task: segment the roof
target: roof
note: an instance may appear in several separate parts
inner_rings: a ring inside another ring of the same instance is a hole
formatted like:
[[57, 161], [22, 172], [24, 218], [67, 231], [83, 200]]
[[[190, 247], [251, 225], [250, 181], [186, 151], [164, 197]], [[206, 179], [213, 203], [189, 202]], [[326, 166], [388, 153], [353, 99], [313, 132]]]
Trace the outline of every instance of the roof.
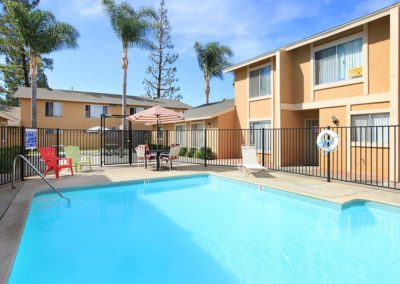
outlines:
[[[92, 103], [115, 104], [121, 104], [121, 95], [104, 93], [86, 92], [82, 91], [64, 90], [53, 89], [37, 88], [37, 98], [40, 100], [49, 100], [66, 101], [79, 102]], [[191, 108], [191, 106], [177, 100], [171, 99], [154, 99], [138, 96], [127, 96], [127, 105], [150, 107], [158, 104], [161, 106], [168, 108], [187, 109]], [[15, 92], [14, 97], [19, 98], [24, 98], [31, 99], [31, 88], [27, 87], [21, 87]]]
[[20, 126], [21, 116], [19, 107], [12, 107], [4, 106], [0, 106], [0, 117], [6, 118], [8, 120], [7, 125], [10, 126]]
[[185, 111], [184, 112], [184, 116], [185, 120], [190, 120], [207, 119], [212, 118], [219, 115], [234, 109], [235, 107], [234, 103], [234, 99], [224, 99], [224, 100], [212, 103], [210, 103], [198, 106]]
[[361, 17], [354, 19], [343, 24], [302, 39], [288, 44], [286, 45], [249, 59], [236, 64], [229, 67], [224, 70], [225, 73], [230, 72], [248, 65], [268, 58], [274, 56], [277, 52], [282, 51], [288, 51], [296, 48], [322, 39], [355, 27], [369, 22], [385, 16], [389, 15], [391, 9], [396, 7], [400, 7], [400, 3], [398, 2], [392, 5], [376, 11]]

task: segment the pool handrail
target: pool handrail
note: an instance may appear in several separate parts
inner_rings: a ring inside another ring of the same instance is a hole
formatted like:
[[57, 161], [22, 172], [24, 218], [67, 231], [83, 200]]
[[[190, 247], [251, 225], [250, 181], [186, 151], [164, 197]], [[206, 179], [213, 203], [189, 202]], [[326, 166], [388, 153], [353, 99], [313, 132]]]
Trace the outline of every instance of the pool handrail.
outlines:
[[54, 190], [59, 196], [67, 201], [69, 206], [71, 200], [63, 195], [44, 175], [29, 161], [26, 157], [20, 154], [18, 154], [14, 159], [13, 164], [12, 181], [11, 185], [13, 190], [15, 188], [14, 181], [15, 183], [16, 164], [16, 162], [19, 158], [24, 160], [42, 179], [43, 180], [50, 186], [50, 188]]

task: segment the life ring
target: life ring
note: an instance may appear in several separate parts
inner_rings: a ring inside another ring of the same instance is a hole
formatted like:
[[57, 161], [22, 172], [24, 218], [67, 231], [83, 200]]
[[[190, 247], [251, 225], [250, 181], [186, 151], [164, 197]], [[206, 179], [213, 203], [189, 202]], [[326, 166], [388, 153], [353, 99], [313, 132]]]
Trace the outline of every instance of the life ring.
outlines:
[[338, 134], [331, 130], [324, 130], [320, 132], [317, 138], [317, 144], [320, 149], [326, 152], [330, 152], [336, 149], [338, 145], [339, 141], [339, 139]]

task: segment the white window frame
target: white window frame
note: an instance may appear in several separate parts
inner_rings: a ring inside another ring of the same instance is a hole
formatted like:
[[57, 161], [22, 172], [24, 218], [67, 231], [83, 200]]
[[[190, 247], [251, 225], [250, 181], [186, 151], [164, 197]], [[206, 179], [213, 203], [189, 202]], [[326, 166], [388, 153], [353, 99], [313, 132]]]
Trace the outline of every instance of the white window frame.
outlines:
[[[368, 51], [366, 31], [362, 31], [349, 36], [344, 37], [334, 41], [311, 48], [311, 52], [312, 58], [311, 57], [312, 65], [311, 63], [312, 69], [311, 73], [313, 85], [313, 90], [318, 90], [336, 87], [361, 83], [365, 83], [366, 78], [368, 78], [367, 73], [368, 75], [368, 57], [366, 56]], [[362, 67], [363, 69], [362, 76], [353, 79], [343, 80], [322, 84], [316, 84], [316, 63], [315, 56], [316, 52], [351, 41], [356, 39], [360, 39], [361, 38], [363, 43], [362, 46]]]
[[[175, 127], [175, 137], [176, 143], [180, 145], [182, 147], [186, 147], [187, 141], [187, 136], [186, 125], [184, 124], [176, 124]], [[182, 132], [183, 134], [183, 136], [179, 135], [179, 142], [178, 139], [178, 132]], [[177, 127], [183, 127], [183, 130], [177, 130]], [[183, 140], [183, 143], [181, 143], [181, 140]]]
[[[45, 104], [45, 117], [48, 117], [59, 118], [63, 117], [63, 103], [61, 102], [54, 102], [46, 101]], [[46, 110], [47, 110], [46, 107], [47, 109], [47, 104], [53, 104], [53, 115], [47, 115]], [[54, 105], [56, 104], [60, 105], [61, 112], [62, 113], [58, 115], [54, 115]]]
[[[251, 139], [252, 138], [250, 138], [252, 134], [251, 133], [251, 124], [258, 123], [270, 123], [270, 128], [264, 128], [267, 129], [272, 129], [272, 119], [268, 118], [269, 119], [259, 119], [249, 120], [249, 133], [250, 137], [249, 138], [249, 143]], [[271, 149], [273, 149], [273, 138], [270, 145], [269, 145], [266, 143], [265, 142], [266, 149], [264, 149], [264, 154], [269, 154], [271, 153]], [[257, 153], [261, 154], [262, 152], [262, 148], [259, 149], [255, 143]]]
[[193, 125], [199, 125], [200, 127], [199, 129], [195, 129], [198, 131], [199, 134], [201, 132], [198, 130], [203, 130], [202, 134], [198, 135], [200, 136], [200, 140], [199, 137], [196, 137], [200, 143], [193, 143], [193, 132], [192, 132], [191, 132], [190, 143], [190, 147], [188, 148], [195, 148], [200, 149], [200, 148], [205, 146], [204, 143], [204, 135], [205, 123], [203, 122], [199, 122], [195, 123], [191, 123], [190, 127], [191, 131], [195, 130], [193, 129]]
[[[274, 90], [273, 87], [274, 89], [273, 77], [274, 79], [273, 71], [274, 73], [273, 69], [272, 62], [269, 62], [264, 64], [253, 67], [248, 69], [247, 73], [248, 85], [248, 94], [247, 96], [249, 101], [253, 101], [262, 100], [267, 98], [271, 98], [273, 94]], [[264, 68], [269, 66], [271, 68], [270, 77], [270, 94], [261, 96], [251, 97], [250, 96], [250, 75], [251, 71], [252, 71]]]
[[[384, 142], [380, 141], [376, 142], [366, 141], [353, 141], [353, 135], [352, 131], [350, 131], [349, 140], [350, 138], [351, 146], [354, 147], [378, 147], [376, 146], [384, 147], [388, 147], [390, 142], [389, 140]], [[381, 109], [377, 110], [373, 110], [369, 111], [364, 110], [360, 111], [351, 111], [349, 117], [350, 125], [352, 128], [352, 120], [353, 116], [366, 115], [385, 114], [389, 114], [389, 120], [390, 122], [391, 114], [390, 116], [390, 111], [385, 109]], [[390, 133], [391, 129], [392, 128], [388, 127], [388, 135], [394, 135]], [[379, 134], [378, 139], [382, 137], [383, 136]], [[371, 137], [374, 138], [375, 136]]]
[[[145, 107], [136, 106], [132, 106], [130, 107], [129, 108], [129, 114], [132, 115], [137, 113], [139, 112], [138, 109], [142, 109], [139, 111], [142, 111], [146, 109]], [[134, 113], [132, 114], [131, 113], [131, 109], [134, 109]]]
[[84, 109], [85, 113], [85, 118], [90, 119], [94, 118], [97, 119], [101, 117], [102, 116], [92, 116], [91, 110], [90, 112], [90, 116], [87, 116], [86, 113], [86, 107], [88, 106], [90, 106], [91, 109], [93, 106], [99, 107], [102, 107], [104, 109], [105, 106], [107, 109], [106, 113], [104, 114], [108, 114], [109, 108], [110, 107], [106, 105], [96, 104], [86, 104], [84, 105], [85, 107]]

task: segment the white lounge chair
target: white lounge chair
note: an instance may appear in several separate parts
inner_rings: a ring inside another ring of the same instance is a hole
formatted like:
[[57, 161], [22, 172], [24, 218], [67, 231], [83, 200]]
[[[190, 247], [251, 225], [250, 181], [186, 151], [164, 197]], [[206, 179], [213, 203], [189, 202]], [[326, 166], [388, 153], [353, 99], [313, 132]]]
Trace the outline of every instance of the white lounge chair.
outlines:
[[161, 161], [165, 161], [170, 164], [169, 165], [170, 170], [172, 170], [172, 162], [177, 160], [179, 158], [180, 146], [178, 145], [171, 145], [169, 153], [163, 153], [160, 155], [160, 159]]
[[257, 158], [257, 154], [256, 147], [253, 145], [242, 145], [242, 159], [241, 170], [244, 174], [246, 177], [249, 172], [254, 171], [262, 171], [266, 170], [266, 168], [258, 163]]

